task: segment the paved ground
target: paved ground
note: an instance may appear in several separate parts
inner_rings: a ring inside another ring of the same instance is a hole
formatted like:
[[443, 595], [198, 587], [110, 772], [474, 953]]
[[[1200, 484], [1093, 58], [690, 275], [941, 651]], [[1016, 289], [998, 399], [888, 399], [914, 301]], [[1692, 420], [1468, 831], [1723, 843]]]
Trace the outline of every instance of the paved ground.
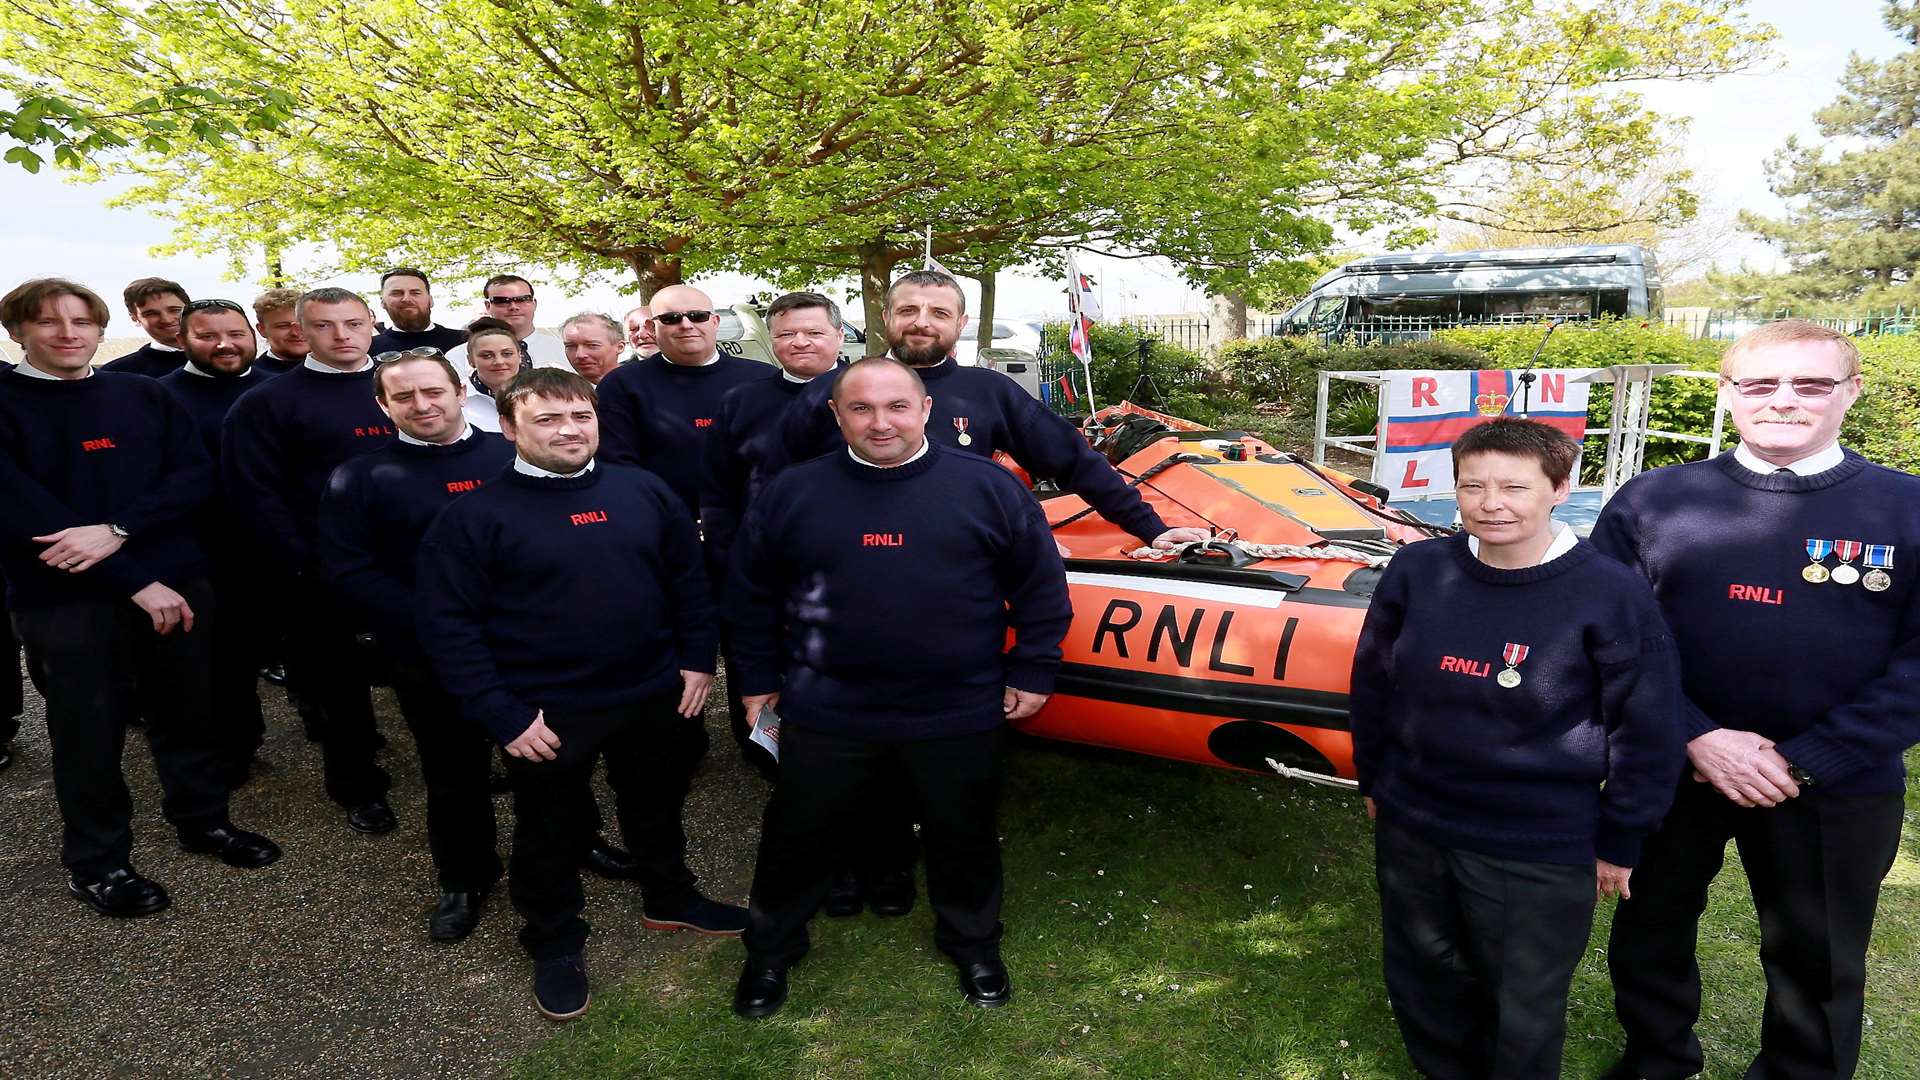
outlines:
[[[554, 1031], [531, 1007], [529, 964], [512, 936], [519, 923], [499, 890], [474, 936], [452, 947], [427, 940], [424, 916], [437, 896], [424, 836], [423, 791], [411, 745], [388, 693], [376, 690], [401, 828], [381, 838], [352, 833], [320, 789], [318, 749], [305, 742], [281, 691], [262, 684], [270, 711], [265, 770], [234, 798], [234, 818], [280, 842], [287, 854], [271, 868], [244, 872], [180, 851], [160, 814], [152, 760], [141, 737], [130, 738], [125, 764], [135, 798], [136, 868], [170, 888], [174, 906], [160, 916], [126, 921], [102, 918], [66, 895], [57, 853], [58, 824], [39, 699], [30, 693], [16, 764], [0, 775], [0, 1077], [473, 1077], [493, 1075]], [[715, 747], [697, 778], [687, 814], [692, 866], [710, 895], [744, 902], [766, 785], [733, 754], [722, 707], [708, 711]], [[596, 929], [586, 955], [595, 986], [613, 983], [679, 948], [739, 949], [737, 943], [642, 931], [637, 888], [587, 877], [588, 917]], [[504, 856], [510, 827], [509, 799], [498, 798]]]

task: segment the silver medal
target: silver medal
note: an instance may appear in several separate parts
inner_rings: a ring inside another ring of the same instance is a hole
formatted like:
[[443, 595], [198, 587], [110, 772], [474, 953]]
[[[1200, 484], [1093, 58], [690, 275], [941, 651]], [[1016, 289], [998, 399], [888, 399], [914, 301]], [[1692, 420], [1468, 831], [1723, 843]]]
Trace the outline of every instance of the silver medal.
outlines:
[[1859, 581], [1861, 577], [1860, 571], [1852, 565], [1844, 563], [1833, 568], [1830, 573], [1831, 579], [1834, 583], [1842, 585], [1850, 585]]
[[1501, 687], [1510, 689], [1518, 687], [1522, 682], [1522, 676], [1516, 669], [1511, 667], [1501, 671], [1495, 679]]

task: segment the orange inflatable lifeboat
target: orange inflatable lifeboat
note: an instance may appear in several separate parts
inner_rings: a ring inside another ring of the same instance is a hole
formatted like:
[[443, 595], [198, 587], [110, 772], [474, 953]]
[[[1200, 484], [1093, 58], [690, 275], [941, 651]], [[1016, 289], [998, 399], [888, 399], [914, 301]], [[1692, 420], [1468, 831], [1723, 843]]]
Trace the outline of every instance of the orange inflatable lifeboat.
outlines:
[[1353, 653], [1379, 569], [1398, 547], [1437, 531], [1386, 506], [1372, 485], [1280, 452], [1245, 432], [1213, 431], [1125, 403], [1090, 420], [1088, 435], [1169, 524], [1214, 530], [1221, 539], [1157, 561], [1141, 558], [1140, 542], [1092, 512], [1077, 496], [1040, 494], [1056, 538], [1069, 552], [1066, 564], [1074, 611], [1055, 694], [1038, 714], [1017, 726], [1028, 734], [1348, 787], [1354, 775], [1346, 704]]

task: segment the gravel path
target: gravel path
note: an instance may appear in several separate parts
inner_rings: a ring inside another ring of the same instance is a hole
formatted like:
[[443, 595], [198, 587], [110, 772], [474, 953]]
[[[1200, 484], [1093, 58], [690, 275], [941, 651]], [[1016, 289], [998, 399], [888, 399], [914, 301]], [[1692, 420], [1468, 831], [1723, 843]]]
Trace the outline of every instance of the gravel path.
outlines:
[[[375, 691], [400, 829], [380, 838], [353, 833], [321, 790], [318, 748], [306, 743], [281, 690], [261, 684], [270, 711], [264, 770], [233, 799], [235, 821], [275, 838], [287, 854], [266, 870], [240, 871], [180, 850], [160, 813], [154, 769], [142, 736], [130, 735], [125, 762], [135, 801], [135, 866], [170, 889], [174, 905], [160, 916], [124, 921], [101, 917], [66, 895], [41, 702], [30, 692], [15, 765], [0, 775], [0, 1077], [473, 1077], [494, 1075], [557, 1030], [531, 1006], [531, 966], [513, 937], [519, 923], [499, 887], [472, 937], [451, 947], [427, 940], [424, 917], [437, 895], [424, 835], [424, 794], [413, 748], [388, 692]], [[709, 895], [744, 903], [766, 784], [740, 764], [727, 733], [723, 703], [707, 715], [714, 746], [697, 778], [687, 811], [692, 866]], [[587, 876], [588, 968], [596, 987], [609, 986], [680, 948], [738, 949], [737, 943], [642, 930], [638, 888]], [[503, 857], [511, 835], [510, 799], [497, 799]], [[610, 799], [603, 781], [596, 785], [615, 837]]]

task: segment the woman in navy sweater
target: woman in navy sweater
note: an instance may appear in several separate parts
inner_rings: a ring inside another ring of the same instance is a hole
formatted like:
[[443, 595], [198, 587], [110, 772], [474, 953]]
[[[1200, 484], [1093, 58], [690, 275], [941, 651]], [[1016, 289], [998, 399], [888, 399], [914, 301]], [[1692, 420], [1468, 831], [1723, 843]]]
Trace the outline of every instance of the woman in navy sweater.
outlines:
[[1381, 579], [1357, 649], [1351, 689], [1352, 730], [1360, 789], [1376, 822], [1376, 864], [1385, 933], [1383, 960], [1390, 999], [1409, 1054], [1419, 1072], [1432, 1078], [1558, 1078], [1567, 990], [1587, 939], [1597, 896], [1626, 895], [1642, 841], [1657, 826], [1671, 800], [1682, 757], [1677, 710], [1677, 661], [1665, 625], [1646, 583], [1553, 521], [1550, 510], [1567, 498], [1577, 445], [1544, 423], [1502, 417], [1473, 428], [1452, 447], [1465, 535], [1416, 544], [1396, 556]]

